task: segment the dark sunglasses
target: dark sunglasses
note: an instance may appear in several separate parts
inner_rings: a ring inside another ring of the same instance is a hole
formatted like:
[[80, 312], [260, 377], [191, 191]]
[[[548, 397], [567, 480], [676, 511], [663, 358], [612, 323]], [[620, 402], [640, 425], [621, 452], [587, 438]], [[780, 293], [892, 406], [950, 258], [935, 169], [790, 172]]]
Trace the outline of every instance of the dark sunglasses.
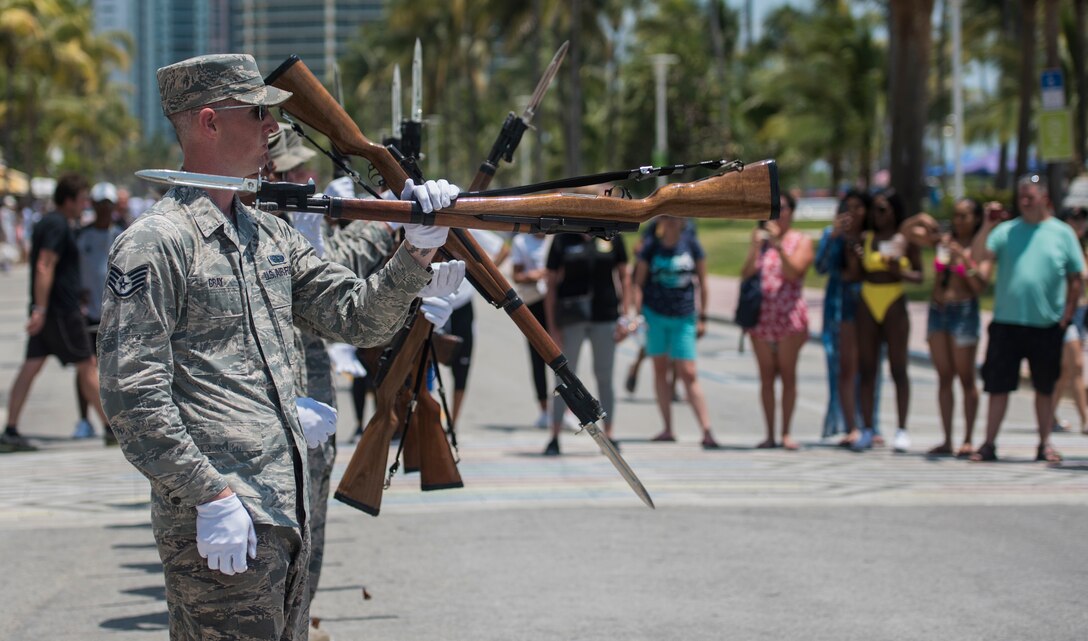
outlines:
[[215, 111], [241, 109], [251, 109], [253, 117], [259, 122], [264, 120], [269, 113], [269, 107], [262, 105], [230, 105], [232, 106], [214, 107], [207, 107]]

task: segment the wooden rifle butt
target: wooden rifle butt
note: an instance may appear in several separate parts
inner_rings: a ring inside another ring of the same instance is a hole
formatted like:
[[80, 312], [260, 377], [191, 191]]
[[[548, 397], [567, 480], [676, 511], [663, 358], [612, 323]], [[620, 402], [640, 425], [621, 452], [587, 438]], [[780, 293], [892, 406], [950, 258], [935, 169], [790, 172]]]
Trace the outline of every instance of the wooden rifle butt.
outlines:
[[[415, 359], [397, 357], [392, 363], [387, 374], [376, 392], [376, 411], [364, 432], [334, 494], [335, 498], [373, 516], [377, 516], [380, 510], [390, 444], [401, 418], [396, 401], [405, 381], [416, 365]], [[414, 322], [405, 340], [405, 344], [418, 346], [407, 353], [416, 353], [430, 331], [430, 324], [425, 322]]]
[[397, 422], [397, 418], [392, 408], [384, 408], [380, 407], [368, 423], [342, 478], [334, 494], [334, 498], [373, 516], [377, 516], [380, 511], [389, 448]]
[[413, 416], [413, 422], [416, 423], [415, 435], [419, 444], [420, 460], [420, 482], [422, 491], [462, 488], [464, 485], [455, 461], [452, 450], [441, 421], [441, 408], [429, 392], [424, 391], [420, 398]]

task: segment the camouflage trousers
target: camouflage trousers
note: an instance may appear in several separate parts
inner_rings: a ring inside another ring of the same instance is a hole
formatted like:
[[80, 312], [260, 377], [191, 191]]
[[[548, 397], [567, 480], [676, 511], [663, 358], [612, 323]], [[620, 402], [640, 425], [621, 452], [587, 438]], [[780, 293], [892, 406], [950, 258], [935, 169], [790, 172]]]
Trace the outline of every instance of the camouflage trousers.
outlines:
[[325, 530], [332, 469], [336, 454], [335, 436], [318, 447], [309, 449], [308, 454], [310, 505], [309, 517], [311, 548], [309, 567], [309, 580], [308, 597], [311, 602], [317, 591], [322, 567], [324, 551]]
[[207, 561], [198, 554], [195, 537], [162, 535], [156, 531], [156, 540], [164, 569], [171, 641], [306, 641], [309, 624], [307, 578], [310, 548], [308, 538], [295, 528], [256, 524], [257, 558], [248, 560], [248, 571], [230, 576], [207, 567]]

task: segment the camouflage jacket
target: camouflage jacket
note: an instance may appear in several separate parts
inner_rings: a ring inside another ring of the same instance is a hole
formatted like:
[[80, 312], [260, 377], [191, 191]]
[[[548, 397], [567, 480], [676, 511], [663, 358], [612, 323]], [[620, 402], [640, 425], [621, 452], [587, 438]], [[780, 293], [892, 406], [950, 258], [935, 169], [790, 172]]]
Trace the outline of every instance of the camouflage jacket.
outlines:
[[335, 229], [325, 240], [326, 259], [349, 268], [362, 278], [368, 275], [378, 268], [392, 252], [394, 247], [394, 240], [387, 224], [365, 221], [354, 221], [343, 228]]
[[[361, 278], [365, 278], [377, 271], [394, 249], [393, 237], [385, 223], [356, 221], [342, 229], [334, 229], [326, 238], [326, 252], [325, 259], [345, 266]], [[324, 342], [321, 338], [296, 327], [295, 345], [304, 355], [296, 372], [296, 383], [301, 394], [335, 407], [336, 396], [331, 375], [331, 364]]]
[[151, 481], [153, 526], [178, 531], [195, 531], [195, 505], [206, 502], [230, 485], [258, 523], [300, 527], [306, 516], [306, 447], [295, 409], [297, 361], [303, 356], [294, 346], [292, 323], [313, 334], [358, 345], [384, 344], [402, 323], [408, 307], [430, 274], [401, 249], [381, 271], [362, 281], [347, 269], [316, 257], [307, 241], [283, 221], [235, 202], [236, 226], [197, 188], [175, 188], [119, 237], [112, 250], [98, 343], [102, 402], [125, 455]]

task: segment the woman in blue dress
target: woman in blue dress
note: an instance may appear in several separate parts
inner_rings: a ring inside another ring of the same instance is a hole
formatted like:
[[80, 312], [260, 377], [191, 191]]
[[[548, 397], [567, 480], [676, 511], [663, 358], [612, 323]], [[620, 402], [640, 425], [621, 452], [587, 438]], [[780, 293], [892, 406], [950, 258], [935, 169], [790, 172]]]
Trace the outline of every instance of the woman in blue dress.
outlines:
[[[818, 273], [827, 275], [823, 313], [822, 342], [826, 352], [829, 390], [827, 407], [822, 430], [822, 438], [828, 438], [840, 433], [846, 434], [840, 445], [849, 446], [857, 436], [858, 411], [856, 378], [857, 366], [857, 343], [853, 328], [856, 308], [860, 290], [860, 277], [847, 272], [846, 250], [848, 246], [847, 240], [859, 237], [867, 213], [871, 205], [871, 198], [862, 191], [850, 191], [844, 196], [834, 223], [824, 229], [816, 254], [815, 266]], [[874, 416], [879, 415], [880, 377], [878, 373]], [[852, 408], [850, 420], [846, 420], [845, 407]], [[844, 380], [853, 381], [851, 385], [844, 384]]]

